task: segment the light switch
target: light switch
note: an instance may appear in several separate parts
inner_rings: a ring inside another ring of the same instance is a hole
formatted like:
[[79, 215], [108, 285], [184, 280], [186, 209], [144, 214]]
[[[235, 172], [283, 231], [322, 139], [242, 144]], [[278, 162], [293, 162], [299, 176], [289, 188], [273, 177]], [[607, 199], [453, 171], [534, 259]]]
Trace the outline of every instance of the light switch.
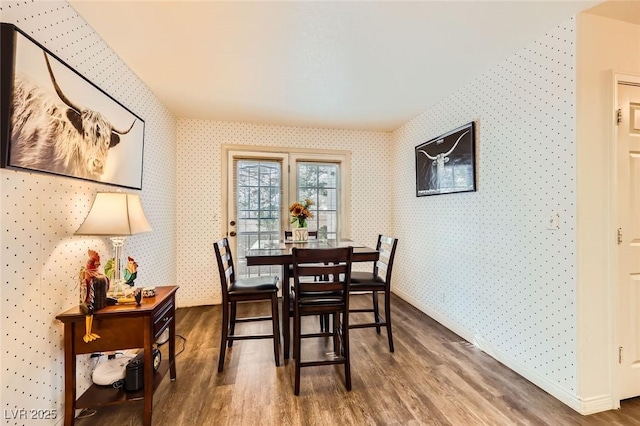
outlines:
[[547, 223], [546, 228], [549, 230], [559, 230], [560, 224], [560, 217], [558, 212], [552, 212], [548, 218], [547, 219]]

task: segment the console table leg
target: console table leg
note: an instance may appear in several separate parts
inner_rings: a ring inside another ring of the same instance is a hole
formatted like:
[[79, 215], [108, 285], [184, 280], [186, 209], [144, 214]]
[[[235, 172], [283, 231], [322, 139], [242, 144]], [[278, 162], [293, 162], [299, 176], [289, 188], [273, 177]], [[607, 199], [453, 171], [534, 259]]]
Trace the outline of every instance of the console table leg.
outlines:
[[75, 419], [76, 385], [76, 367], [74, 345], [74, 337], [73, 332], [74, 328], [72, 323], [65, 323], [64, 337], [65, 355], [64, 359], [65, 371], [65, 387], [64, 422], [65, 426], [73, 426]]
[[170, 380], [175, 381], [177, 377], [176, 371], [175, 356], [175, 310], [173, 307], [172, 321], [169, 325], [169, 351], [170, 373]]
[[154, 372], [152, 364], [152, 347], [153, 337], [150, 331], [151, 329], [151, 319], [147, 317], [145, 318], [144, 345], [144, 366], [143, 364], [144, 372], [144, 426], [151, 426], [153, 403], [153, 395], [154, 391], [153, 386], [153, 378]]

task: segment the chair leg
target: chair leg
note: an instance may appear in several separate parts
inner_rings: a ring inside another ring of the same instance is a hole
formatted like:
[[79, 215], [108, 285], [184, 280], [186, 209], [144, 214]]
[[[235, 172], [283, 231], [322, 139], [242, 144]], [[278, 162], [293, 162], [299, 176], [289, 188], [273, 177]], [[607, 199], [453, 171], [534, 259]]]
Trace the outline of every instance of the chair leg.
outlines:
[[320, 331], [323, 332], [329, 332], [329, 315], [327, 314], [322, 314], [319, 316], [320, 326]]
[[342, 338], [343, 336], [342, 344], [343, 354], [342, 354], [345, 359], [345, 382], [346, 388], [349, 392], [352, 388], [351, 380], [350, 361], [350, 351], [349, 338], [348, 315], [348, 311], [343, 313], [343, 318], [341, 323], [342, 329]]
[[[231, 303], [231, 307], [230, 324], [231, 322], [230, 329], [230, 334], [231, 336], [235, 335], [236, 312], [236, 302], [234, 301], [232, 302]], [[229, 348], [233, 346], [233, 340], [230, 340], [228, 344]]]
[[391, 322], [391, 315], [390, 296], [390, 292], [385, 292], [385, 318], [388, 338], [389, 344], [390, 352], [394, 352], [393, 340]]
[[333, 313], [333, 344], [334, 348], [333, 349], [336, 356], [340, 356], [342, 355], [341, 350], [342, 348], [340, 344], [340, 338], [338, 330], [339, 326], [340, 328], [340, 323], [337, 317], [338, 313]]
[[229, 308], [228, 304], [225, 300], [221, 306], [222, 310], [222, 324], [221, 339], [219, 357], [218, 372], [222, 372], [223, 370], [226, 353], [227, 340], [228, 336], [229, 316]]
[[275, 361], [275, 365], [278, 366], [280, 365], [279, 358], [279, 336], [278, 315], [278, 311], [277, 294], [274, 292], [271, 297], [272, 321], [272, 326], [273, 340]]
[[[376, 323], [380, 323], [379, 308], [378, 299], [378, 295], [377, 291], [373, 291], [372, 294], [373, 301], [374, 319]], [[376, 327], [376, 331], [379, 335], [381, 333], [381, 329], [379, 325], [377, 325]]]
[[301, 325], [301, 321], [299, 313], [296, 306], [294, 306], [294, 328], [293, 332], [294, 336], [293, 349], [293, 355], [295, 366], [294, 389], [294, 393], [296, 396], [299, 395], [300, 387], [300, 360], [301, 331], [300, 329]]

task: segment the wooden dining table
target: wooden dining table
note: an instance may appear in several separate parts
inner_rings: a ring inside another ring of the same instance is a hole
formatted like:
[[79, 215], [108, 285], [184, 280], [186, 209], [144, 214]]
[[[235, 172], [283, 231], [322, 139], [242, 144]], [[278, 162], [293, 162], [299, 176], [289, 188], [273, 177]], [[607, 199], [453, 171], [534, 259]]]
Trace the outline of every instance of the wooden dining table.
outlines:
[[285, 359], [289, 359], [290, 343], [290, 281], [291, 277], [289, 267], [292, 263], [292, 248], [313, 249], [318, 249], [353, 246], [352, 262], [373, 262], [378, 260], [379, 254], [377, 250], [348, 239], [310, 239], [304, 243], [293, 242], [280, 240], [259, 240], [255, 242], [246, 254], [246, 260], [247, 266], [270, 265], [283, 265], [282, 296], [282, 317], [283, 349]]

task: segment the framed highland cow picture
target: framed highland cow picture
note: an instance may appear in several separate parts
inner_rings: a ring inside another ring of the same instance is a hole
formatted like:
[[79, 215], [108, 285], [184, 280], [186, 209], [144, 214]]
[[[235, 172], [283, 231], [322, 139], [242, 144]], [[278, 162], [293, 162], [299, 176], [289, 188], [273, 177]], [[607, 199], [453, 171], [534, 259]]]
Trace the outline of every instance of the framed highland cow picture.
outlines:
[[134, 189], [142, 189], [143, 154], [145, 123], [142, 119], [104, 91], [85, 78], [32, 38], [12, 24], [2, 23], [0, 27], [0, 167], [24, 171], [48, 173]]
[[475, 126], [473, 121], [465, 125], [423, 143], [415, 147], [416, 181], [416, 197], [440, 194], [475, 191]]

